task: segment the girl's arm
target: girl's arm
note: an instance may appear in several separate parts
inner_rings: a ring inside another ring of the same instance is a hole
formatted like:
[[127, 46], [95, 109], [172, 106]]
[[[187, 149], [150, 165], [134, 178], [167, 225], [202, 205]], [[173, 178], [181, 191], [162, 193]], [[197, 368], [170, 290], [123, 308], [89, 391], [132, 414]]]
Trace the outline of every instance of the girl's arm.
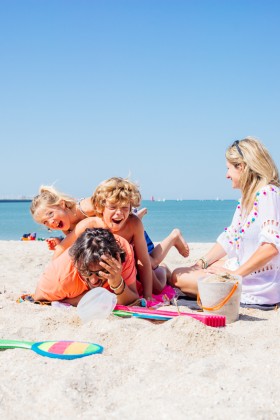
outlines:
[[88, 228], [104, 227], [103, 226], [101, 219], [97, 217], [90, 217], [88, 218], [83, 220], [79, 222], [71, 232], [67, 234], [66, 238], [61, 241], [55, 248], [53, 256], [53, 259], [57, 258], [60, 255], [73, 244], [80, 235]]
[[52, 238], [48, 238], [44, 241], [46, 242], [47, 242], [47, 243], [49, 250], [55, 250], [56, 246], [63, 240], [65, 239], [61, 237], [50, 237]]
[[144, 230], [143, 225], [140, 219], [134, 217], [133, 233], [133, 237], [135, 256], [136, 260], [137, 272], [139, 275], [139, 279], [143, 287], [143, 295], [146, 300], [152, 297], [153, 283], [152, 270], [151, 263], [147, 248], [146, 242], [144, 236]]

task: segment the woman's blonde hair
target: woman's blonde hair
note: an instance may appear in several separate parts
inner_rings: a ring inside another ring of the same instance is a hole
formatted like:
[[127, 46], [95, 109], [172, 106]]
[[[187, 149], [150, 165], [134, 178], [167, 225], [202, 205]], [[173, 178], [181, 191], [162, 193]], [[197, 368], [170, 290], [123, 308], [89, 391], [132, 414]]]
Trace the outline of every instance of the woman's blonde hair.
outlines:
[[132, 207], [139, 207], [141, 200], [141, 195], [138, 186], [134, 183], [126, 179], [119, 177], [113, 177], [109, 179], [102, 182], [96, 189], [91, 198], [92, 205], [95, 209], [97, 216], [102, 217], [107, 200], [112, 204], [124, 205], [128, 204]]
[[53, 186], [46, 186], [42, 185], [39, 190], [39, 194], [33, 198], [30, 208], [31, 214], [36, 221], [36, 215], [39, 209], [43, 209], [49, 206], [59, 206], [63, 200], [67, 208], [72, 209], [76, 204], [76, 200], [69, 196], [56, 190]]
[[244, 208], [245, 214], [249, 214], [253, 207], [253, 205], [257, 191], [264, 186], [271, 184], [276, 186], [280, 185], [278, 169], [268, 151], [262, 144], [260, 141], [252, 137], [247, 137], [242, 140], [234, 142], [226, 151], [226, 158], [229, 163], [237, 167], [237, 166], [242, 165], [243, 169], [240, 179], [240, 187], [242, 195], [242, 207]]

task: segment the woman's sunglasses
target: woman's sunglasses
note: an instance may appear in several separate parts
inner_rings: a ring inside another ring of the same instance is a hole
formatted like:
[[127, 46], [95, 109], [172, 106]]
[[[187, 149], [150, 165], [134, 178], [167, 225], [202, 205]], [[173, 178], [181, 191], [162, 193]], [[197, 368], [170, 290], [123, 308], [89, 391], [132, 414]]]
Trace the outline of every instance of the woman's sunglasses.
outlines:
[[233, 148], [235, 146], [239, 154], [242, 158], [244, 157], [239, 145], [239, 140], [235, 140], [233, 144], [232, 145]]

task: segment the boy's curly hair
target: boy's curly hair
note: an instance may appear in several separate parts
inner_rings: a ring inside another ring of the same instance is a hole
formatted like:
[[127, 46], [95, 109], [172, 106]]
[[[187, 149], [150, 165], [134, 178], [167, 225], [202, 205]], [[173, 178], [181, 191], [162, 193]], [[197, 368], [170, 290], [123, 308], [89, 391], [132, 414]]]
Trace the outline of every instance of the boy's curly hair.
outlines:
[[102, 182], [96, 189], [91, 198], [91, 201], [95, 209], [97, 216], [102, 217], [106, 203], [107, 201], [111, 204], [125, 205], [129, 204], [131, 208], [140, 206], [141, 199], [141, 195], [138, 186], [134, 183], [126, 179], [119, 177], [113, 177], [109, 179]]

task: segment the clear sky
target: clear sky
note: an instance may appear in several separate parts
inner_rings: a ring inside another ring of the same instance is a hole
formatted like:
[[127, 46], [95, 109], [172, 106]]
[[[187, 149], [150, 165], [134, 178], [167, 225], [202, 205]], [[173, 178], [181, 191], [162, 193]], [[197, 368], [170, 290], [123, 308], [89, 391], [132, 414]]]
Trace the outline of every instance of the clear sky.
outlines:
[[0, 0], [0, 175], [0, 197], [34, 196], [41, 184], [55, 184], [57, 188], [76, 197], [89, 196], [99, 182], [112, 176], [128, 176], [139, 183], [143, 198], [190, 199], [237, 198], [240, 193], [231, 189], [231, 183], [225, 179], [225, 150], [235, 140], [251, 135], [257, 137], [265, 144], [280, 168], [280, 50], [280, 1], [270, 0]]

